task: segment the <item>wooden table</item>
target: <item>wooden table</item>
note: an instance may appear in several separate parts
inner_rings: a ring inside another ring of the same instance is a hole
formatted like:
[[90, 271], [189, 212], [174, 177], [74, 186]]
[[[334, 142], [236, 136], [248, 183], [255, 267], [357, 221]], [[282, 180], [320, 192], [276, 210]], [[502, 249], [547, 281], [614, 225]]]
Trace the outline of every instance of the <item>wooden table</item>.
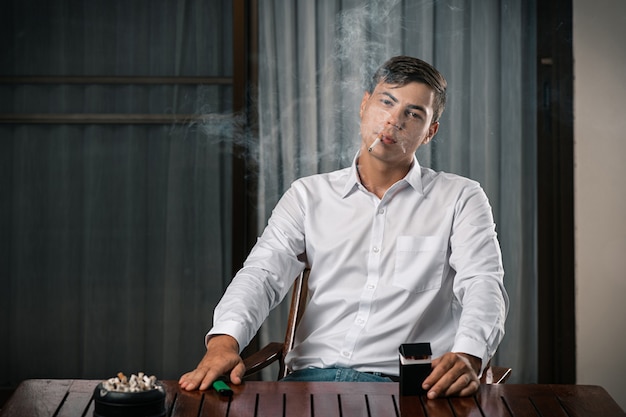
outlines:
[[[214, 390], [202, 392], [185, 392], [180, 390], [176, 381], [162, 381], [167, 389], [166, 406], [169, 416], [213, 416], [322, 417], [381, 416], [385, 417], [412, 416], [528, 416], [569, 417], [626, 417], [625, 413], [603, 388], [596, 386], [572, 385], [482, 385], [475, 397], [429, 400], [424, 397], [399, 397], [397, 383], [360, 383], [248, 382], [241, 386], [233, 386], [234, 396], [230, 398], [218, 395]], [[21, 383], [0, 413], [0, 417], [19, 416], [38, 417], [93, 416], [92, 392], [99, 381], [83, 380], [28, 380]]]

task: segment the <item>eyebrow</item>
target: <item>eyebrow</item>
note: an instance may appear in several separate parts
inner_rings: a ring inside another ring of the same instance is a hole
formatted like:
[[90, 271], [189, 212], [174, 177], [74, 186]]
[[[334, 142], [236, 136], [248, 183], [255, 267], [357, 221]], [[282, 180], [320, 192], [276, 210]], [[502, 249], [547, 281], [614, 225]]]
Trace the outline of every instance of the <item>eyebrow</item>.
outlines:
[[[427, 114], [425, 107], [418, 105], [414, 104], [410, 104], [406, 107], [413, 109], [418, 110], [425, 114]], [[386, 96], [390, 99], [395, 103], [397, 104], [399, 102], [397, 98], [390, 93], [386, 91], [379, 93]]]

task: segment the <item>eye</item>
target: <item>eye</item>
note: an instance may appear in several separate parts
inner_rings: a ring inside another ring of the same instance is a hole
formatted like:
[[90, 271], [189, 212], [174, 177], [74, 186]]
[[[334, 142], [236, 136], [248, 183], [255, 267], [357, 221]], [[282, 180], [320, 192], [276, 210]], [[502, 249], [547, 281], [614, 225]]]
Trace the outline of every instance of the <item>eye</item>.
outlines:
[[413, 119], [421, 119], [421, 115], [419, 113], [411, 111], [407, 111], [407, 116]]

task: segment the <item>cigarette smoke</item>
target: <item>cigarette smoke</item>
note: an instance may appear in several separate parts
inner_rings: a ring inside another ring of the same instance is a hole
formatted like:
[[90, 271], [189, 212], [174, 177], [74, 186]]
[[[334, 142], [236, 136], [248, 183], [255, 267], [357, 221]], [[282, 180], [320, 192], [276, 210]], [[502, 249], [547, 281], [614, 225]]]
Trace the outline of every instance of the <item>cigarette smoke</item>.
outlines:
[[[310, 61], [304, 56], [312, 52], [303, 48], [287, 51], [276, 49], [275, 53], [263, 50], [263, 36], [275, 36], [271, 41], [277, 43], [287, 35], [276, 32], [266, 33], [261, 22], [261, 49], [258, 62], [261, 81], [269, 73], [266, 84], [260, 83], [257, 107], [259, 112], [259, 126], [247, 127], [245, 116], [233, 114], [202, 113], [202, 120], [196, 124], [211, 144], [221, 143], [226, 152], [234, 146], [243, 148], [249, 166], [258, 167], [259, 198], [266, 200], [261, 203], [260, 225], [264, 223], [269, 211], [292, 181], [299, 177], [346, 167], [350, 164], [360, 144], [358, 111], [362, 96], [375, 69], [388, 58], [401, 52], [402, 42], [398, 41], [403, 24], [401, 0], [376, 0], [364, 5], [340, 11], [322, 29], [331, 43], [308, 39], [307, 44], [316, 47], [313, 70], [307, 65]], [[280, 18], [290, 19], [294, 16], [271, 16], [276, 27], [281, 27]], [[262, 20], [265, 5], [259, 4]], [[304, 71], [313, 71], [314, 75], [304, 76]], [[268, 79], [274, 83], [271, 89], [266, 85]]]

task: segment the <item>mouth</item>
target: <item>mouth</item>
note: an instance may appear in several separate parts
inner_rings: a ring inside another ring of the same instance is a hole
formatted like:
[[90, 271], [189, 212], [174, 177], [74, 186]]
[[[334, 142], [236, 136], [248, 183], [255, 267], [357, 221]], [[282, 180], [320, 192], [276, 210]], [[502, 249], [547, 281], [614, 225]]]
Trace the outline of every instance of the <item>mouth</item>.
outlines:
[[368, 152], [372, 152], [375, 147], [379, 144], [381, 143], [385, 145], [389, 145], [396, 144], [397, 140], [391, 136], [388, 136], [381, 132], [376, 136], [376, 138], [375, 139], [368, 148]]
[[397, 140], [391, 136], [386, 135], [384, 134], [380, 134], [378, 137], [380, 138], [381, 142], [388, 145], [397, 143]]

